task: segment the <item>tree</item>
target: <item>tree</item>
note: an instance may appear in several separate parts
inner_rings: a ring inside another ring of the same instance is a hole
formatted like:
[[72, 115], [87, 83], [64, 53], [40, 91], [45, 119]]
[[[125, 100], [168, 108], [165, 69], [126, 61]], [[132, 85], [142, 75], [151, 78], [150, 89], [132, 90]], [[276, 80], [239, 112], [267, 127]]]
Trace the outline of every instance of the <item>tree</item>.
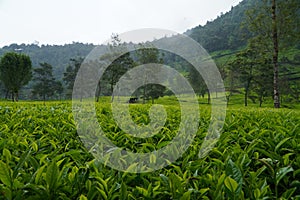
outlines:
[[[109, 49], [109, 53], [107, 53], [101, 56], [100, 60], [105, 61], [103, 62], [111, 63], [105, 71], [100, 81], [101, 82], [110, 84], [109, 85], [109, 91], [110, 95], [112, 95], [111, 101], [113, 101], [114, 97], [113, 93], [114, 87], [123, 74], [124, 74], [131, 68], [135, 66], [135, 64], [133, 60], [130, 56], [130, 52], [129, 54], [126, 49], [127, 49], [125, 44], [120, 42], [121, 41], [118, 35], [113, 34], [111, 37], [112, 41], [109, 45], [108, 47]], [[105, 86], [105, 84], [100, 84], [99, 82], [98, 87], [103, 86]], [[122, 52], [126, 52], [123, 55]], [[102, 90], [99, 87], [98, 90]], [[117, 56], [121, 54], [121, 56]], [[99, 93], [99, 91], [96, 92]]]
[[5, 98], [6, 96], [6, 88], [5, 88], [3, 83], [2, 82], [1, 80], [0, 83], [0, 91], [2, 95], [3, 93]]
[[[192, 85], [195, 92], [204, 98], [205, 94], [208, 93], [208, 98], [210, 98], [209, 92], [205, 82], [203, 78], [199, 75], [199, 73], [193, 66], [189, 67], [189, 73], [188, 78], [191, 84]], [[208, 99], [208, 104], [210, 104], [210, 99]]]
[[229, 65], [231, 73], [231, 76], [237, 76], [242, 85], [245, 91], [244, 96], [244, 105], [247, 106], [248, 104], [248, 100], [251, 89], [252, 89], [257, 93], [259, 97], [260, 105], [261, 106], [263, 99], [268, 93], [269, 89], [268, 87], [271, 87], [270, 82], [270, 76], [272, 72], [270, 70], [270, 60], [267, 53], [262, 49], [260, 47], [255, 40], [249, 40], [248, 46], [243, 50], [236, 54], [235, 58]]
[[265, 97], [270, 96], [272, 96], [273, 74], [272, 59], [271, 59], [263, 54], [259, 54], [260, 56], [257, 60], [256, 66], [254, 70], [253, 89], [254, 92], [258, 95], [259, 105], [261, 107]]
[[26, 55], [13, 52], [7, 52], [2, 58], [0, 62], [0, 78], [2, 81], [6, 89], [11, 93], [12, 97], [12, 101], [18, 101], [18, 98], [19, 90], [31, 80], [32, 76], [32, 64], [29, 56]]
[[274, 101], [274, 108], [280, 108], [279, 80], [279, 67], [278, 58], [279, 52], [286, 46], [284, 45], [290, 46], [293, 41], [297, 41], [299, 38], [298, 27], [297, 23], [299, 22], [299, 2], [296, 0], [262, 0], [257, 0], [257, 6], [247, 12], [249, 28], [252, 32], [258, 43], [265, 47], [269, 52], [272, 58], [273, 66], [273, 89], [274, 93], [273, 97]]
[[35, 83], [33, 86], [33, 91], [31, 92], [35, 95], [41, 96], [45, 103], [46, 98], [48, 97], [54, 96], [55, 93], [59, 93], [58, 94], [62, 92], [62, 86], [61, 82], [55, 80], [55, 78], [53, 76], [53, 68], [50, 64], [46, 63], [40, 63], [40, 66], [42, 67], [34, 69], [34, 76], [33, 81], [34, 79]]
[[234, 63], [229, 63], [226, 67], [225, 69], [224, 67], [223, 74], [224, 78], [223, 79], [227, 82], [226, 95], [227, 103], [228, 105], [231, 97], [234, 93], [238, 93], [239, 92], [238, 88], [239, 88], [238, 82], [239, 84], [239, 75], [235, 67]]
[[[158, 64], [162, 64], [163, 60], [160, 54], [158, 49], [154, 47], [152, 48], [145, 48], [141, 43], [136, 51], [137, 57], [137, 63], [140, 65], [153, 63]], [[162, 85], [158, 84], [146, 84], [139, 89], [139, 92], [142, 93], [143, 101], [144, 104], [146, 100], [151, 98], [152, 102], [153, 103], [154, 103], [154, 99], [156, 99], [163, 96], [166, 89], [166, 87]], [[144, 78], [146, 83], [147, 78], [147, 71], [145, 71], [145, 77], [140, 78]], [[160, 73], [158, 68], [155, 72], [151, 71], [151, 73]], [[159, 82], [159, 80], [156, 81]]]
[[62, 96], [64, 90], [63, 85], [61, 81], [55, 81], [53, 85], [54, 91], [55, 91], [55, 95], [57, 95], [58, 99], [61, 100]]
[[247, 49], [237, 54], [235, 60], [231, 63], [230, 64], [232, 71], [239, 74], [240, 81], [242, 82], [245, 91], [244, 96], [244, 105], [247, 106], [248, 104], [248, 100], [250, 89], [250, 87], [254, 77], [253, 70], [254, 72], [255, 58], [256, 52], [252, 49]]
[[81, 57], [77, 58], [71, 58], [70, 61], [69, 65], [67, 67], [65, 73], [64, 71], [63, 81], [65, 82], [67, 91], [66, 92], [67, 98], [71, 98], [73, 88], [77, 73], [84, 59]]
[[274, 107], [276, 108], [280, 108], [280, 104], [279, 85], [279, 78], [278, 59], [279, 48], [278, 41], [278, 28], [277, 23], [278, 25], [277, 18], [277, 9], [276, 0], [272, 0], [272, 33], [273, 49], [273, 56], [274, 74], [274, 86], [273, 84], [274, 90]]

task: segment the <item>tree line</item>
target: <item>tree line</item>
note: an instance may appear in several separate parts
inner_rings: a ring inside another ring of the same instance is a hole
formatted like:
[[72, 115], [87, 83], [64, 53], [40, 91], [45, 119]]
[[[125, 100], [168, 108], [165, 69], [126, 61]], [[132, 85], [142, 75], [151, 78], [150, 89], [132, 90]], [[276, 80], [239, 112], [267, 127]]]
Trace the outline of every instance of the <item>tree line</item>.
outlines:
[[[244, 102], [246, 107], [250, 91], [253, 91], [257, 95], [260, 106], [263, 102], [264, 98], [268, 96], [272, 96], [275, 108], [279, 108], [281, 104], [284, 95], [288, 95], [299, 102], [299, 87], [294, 87], [299, 84], [300, 76], [300, 72], [295, 71], [296, 65], [300, 65], [297, 61], [291, 64], [286, 54], [290, 49], [295, 48], [299, 41], [300, 37], [299, 33], [300, 31], [299, 25], [300, 15], [300, 5], [299, 1], [295, 0], [284, 1], [280, 0], [263, 0], [261, 1], [255, 1], [256, 7], [249, 9], [245, 12], [246, 17], [241, 27], [248, 30], [252, 35], [247, 41], [247, 46], [235, 54], [234, 58], [226, 67], [228, 79], [228, 98], [232, 95], [241, 84], [244, 89]], [[297, 75], [297, 77], [292, 79], [290, 75]]]
[[[115, 100], [114, 99], [114, 93], [115, 85], [124, 74], [129, 70], [135, 67], [143, 64], [152, 63], [163, 63], [163, 54], [156, 48], [150, 44], [151, 48], [144, 48], [143, 44], [136, 44], [136, 50], [132, 52], [127, 52], [127, 44], [121, 41], [117, 34], [113, 34], [111, 42], [108, 46], [109, 51], [99, 57], [101, 62], [110, 63], [106, 70], [103, 73], [99, 80], [97, 90], [95, 91], [96, 101], [99, 101], [99, 96], [111, 96], [111, 101]], [[155, 99], [156, 99], [166, 94], [167, 89], [163, 86], [156, 84], [147, 84], [137, 89], [132, 96], [142, 100], [143, 104], [150, 99], [153, 103]], [[71, 98], [72, 93], [75, 80], [78, 71], [83, 62], [83, 58], [78, 58], [76, 59], [71, 59], [71, 63], [66, 69], [64, 75], [63, 80], [66, 84], [66, 92], [67, 98]], [[126, 52], [119, 57], [115, 58], [116, 55], [118, 55], [119, 51]]]
[[[208, 21], [205, 26], [199, 26], [187, 31], [188, 35], [200, 43], [206, 49], [210, 52], [218, 52], [219, 56], [215, 56], [217, 61], [220, 57], [221, 62], [217, 63], [225, 81], [228, 101], [235, 93], [244, 93], [244, 105], [247, 106], [249, 97], [253, 101], [258, 100], [261, 105], [266, 97], [272, 97], [275, 108], [279, 108], [284, 100], [299, 102], [299, 89], [300, 73], [297, 69], [300, 64], [299, 59], [299, 53], [292, 58], [289, 52], [293, 49], [300, 51], [300, 28], [299, 24], [300, 18], [300, 2], [296, 0], [245, 0], [235, 7], [233, 7], [228, 13], [223, 14], [213, 21]], [[227, 60], [222, 60], [222, 55], [231, 54]]]
[[40, 98], [45, 100], [51, 97], [55, 94], [61, 94], [63, 90], [62, 82], [56, 80], [53, 76], [53, 68], [50, 64], [46, 63], [40, 63], [40, 67], [32, 69], [32, 63], [30, 57], [27, 55], [14, 52], [8, 52], [1, 58], [0, 63], [0, 78], [5, 96], [6, 100], [10, 96], [13, 101], [19, 101], [19, 93], [23, 86], [27, 85], [33, 79], [32, 92], [32, 96]]
[[[85, 58], [81, 57], [71, 58], [63, 74], [62, 80], [57, 80], [53, 74], [53, 66], [46, 62], [39, 63], [38, 67], [33, 68], [31, 60], [29, 56], [21, 53], [13, 52], [7, 52], [2, 57], [0, 61], [0, 78], [2, 86], [2, 90], [6, 99], [10, 98], [14, 101], [18, 101], [19, 91], [27, 85], [30, 91], [30, 99], [37, 99], [45, 101], [51, 99], [71, 99], [74, 84], [78, 71]], [[108, 45], [110, 52], [105, 54], [100, 57], [101, 60], [111, 62], [111, 63], [99, 81], [96, 97], [97, 102], [101, 94], [107, 96], [113, 94], [113, 90], [115, 85], [121, 76], [130, 69], [141, 64], [152, 63], [162, 63], [162, 56], [156, 47], [146, 49], [140, 48], [133, 53], [128, 52], [115, 60], [112, 60], [115, 49], [122, 48], [126, 48], [126, 44], [121, 42], [118, 35], [112, 35], [112, 43]], [[138, 89], [134, 95], [140, 97], [144, 101], [151, 99], [153, 103], [155, 99], [164, 95], [166, 88], [162, 86], [154, 84], [149, 84]], [[140, 44], [136, 46], [143, 46]]]

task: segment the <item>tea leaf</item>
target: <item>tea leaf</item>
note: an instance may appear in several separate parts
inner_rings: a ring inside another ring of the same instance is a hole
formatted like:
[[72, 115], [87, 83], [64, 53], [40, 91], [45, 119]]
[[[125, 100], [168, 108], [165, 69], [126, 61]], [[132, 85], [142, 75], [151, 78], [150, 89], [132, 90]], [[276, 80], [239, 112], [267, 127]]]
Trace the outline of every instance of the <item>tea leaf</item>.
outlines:
[[2, 182], [3, 183], [8, 187], [11, 188], [12, 186], [12, 176], [11, 178], [12, 173], [11, 169], [2, 161], [0, 159], [0, 179]]
[[46, 179], [47, 185], [49, 189], [50, 190], [54, 190], [56, 189], [59, 173], [59, 171], [57, 165], [55, 161], [53, 161], [49, 164], [51, 165], [48, 165], [46, 173]]
[[238, 184], [235, 180], [228, 176], [224, 181], [224, 183], [226, 187], [227, 188], [233, 193], [235, 193], [236, 189], [237, 191], [238, 185]]
[[295, 170], [290, 166], [286, 167], [280, 168], [276, 174], [276, 184], [278, 185], [280, 181], [287, 173], [292, 172]]

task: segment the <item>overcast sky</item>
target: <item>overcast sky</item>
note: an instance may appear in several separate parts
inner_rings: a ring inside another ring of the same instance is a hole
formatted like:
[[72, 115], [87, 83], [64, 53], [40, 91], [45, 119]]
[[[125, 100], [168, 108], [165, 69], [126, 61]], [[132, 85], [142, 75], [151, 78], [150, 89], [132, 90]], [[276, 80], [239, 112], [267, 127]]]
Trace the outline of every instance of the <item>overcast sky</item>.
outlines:
[[209, 20], [215, 19], [222, 12], [224, 13], [230, 10], [232, 6], [236, 5], [242, 0], [0, 0], [0, 47], [14, 43], [22, 44], [20, 43], [30, 44], [37, 41], [41, 44], [61, 44], [77, 42], [100, 44], [110, 38], [111, 33], [121, 33], [142, 28], [158, 28], [171, 30], [181, 33], [200, 24], [203, 25]]

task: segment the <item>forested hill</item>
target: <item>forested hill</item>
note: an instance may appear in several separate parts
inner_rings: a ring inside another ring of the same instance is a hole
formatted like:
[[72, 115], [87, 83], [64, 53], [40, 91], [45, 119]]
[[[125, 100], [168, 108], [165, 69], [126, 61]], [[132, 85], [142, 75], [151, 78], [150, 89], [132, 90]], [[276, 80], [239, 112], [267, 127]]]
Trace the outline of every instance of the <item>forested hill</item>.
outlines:
[[[233, 50], [237, 49], [246, 45], [249, 38], [253, 37], [253, 33], [249, 32], [247, 21], [248, 15], [247, 17], [247, 12], [254, 10], [262, 9], [262, 5], [264, 4], [264, 0], [242, 0], [236, 7], [232, 7], [230, 11], [226, 13], [221, 13], [214, 21], [209, 21], [203, 26], [200, 25], [196, 27], [186, 31], [185, 33], [200, 43], [204, 48], [210, 52], [219, 51], [229, 50]], [[300, 1], [294, 1], [295, 5], [294, 6], [298, 8], [298, 15], [300, 15]], [[277, 2], [285, 3], [286, 0], [278, 0]], [[300, 42], [298, 42], [297, 47], [300, 47]], [[292, 22], [298, 19], [290, 19]], [[300, 31], [300, 27], [297, 26], [298, 31]], [[298, 25], [300, 23], [296, 21]], [[271, 13], [270, 18], [271, 20]]]
[[46, 62], [52, 65], [54, 69], [54, 76], [60, 80], [63, 75], [63, 73], [69, 62], [71, 58], [84, 57], [96, 46], [92, 44], [75, 43], [75, 42], [71, 44], [59, 45], [43, 45], [39, 46], [34, 44], [23, 44], [19, 45], [17, 44], [13, 44], [4, 47], [0, 49], [0, 58], [5, 52], [14, 51], [21, 52], [27, 55], [32, 59], [33, 67], [38, 67], [40, 63]]
[[252, 7], [254, 4], [254, 0], [244, 0], [236, 6], [231, 8], [231, 10], [225, 14], [223, 13], [214, 20], [213, 21], [209, 21], [203, 26], [200, 25], [187, 31], [186, 34], [188, 35], [200, 43], [204, 48], [210, 52], [222, 50], [232, 50], [242, 46], [247, 43], [247, 39], [251, 34], [241, 27], [241, 25], [245, 19], [245, 11]]

